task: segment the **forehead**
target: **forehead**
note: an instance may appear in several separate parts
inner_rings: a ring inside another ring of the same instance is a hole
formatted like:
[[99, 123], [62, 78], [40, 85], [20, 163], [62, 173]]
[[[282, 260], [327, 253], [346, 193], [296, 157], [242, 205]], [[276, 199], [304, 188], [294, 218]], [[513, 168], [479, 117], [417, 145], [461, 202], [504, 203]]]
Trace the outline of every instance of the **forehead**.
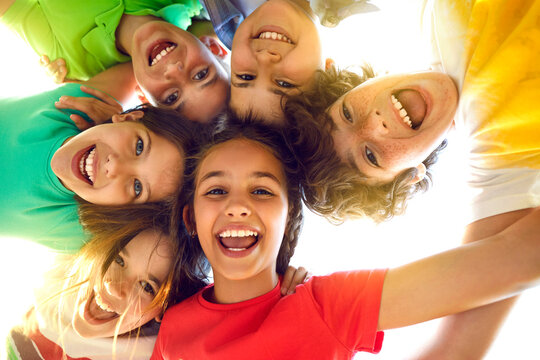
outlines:
[[179, 148], [173, 143], [149, 130], [151, 145], [151, 154], [147, 164], [146, 174], [151, 187], [151, 196], [150, 201], [160, 200], [176, 192], [182, 184], [181, 184], [183, 177], [185, 155], [183, 149]]
[[243, 138], [239, 139], [233, 139], [217, 145], [210, 149], [201, 163], [198, 174], [199, 179], [209, 172], [220, 171], [233, 175], [243, 175], [250, 174], [254, 172], [269, 172], [281, 181], [284, 180], [283, 165], [266, 146], [256, 141]]
[[171, 239], [159, 231], [154, 229], [148, 229], [136, 235], [124, 248], [133, 260], [133, 267], [138, 267], [141, 269], [146, 269], [154, 275], [161, 279], [165, 278], [168, 274], [172, 260], [173, 246]]

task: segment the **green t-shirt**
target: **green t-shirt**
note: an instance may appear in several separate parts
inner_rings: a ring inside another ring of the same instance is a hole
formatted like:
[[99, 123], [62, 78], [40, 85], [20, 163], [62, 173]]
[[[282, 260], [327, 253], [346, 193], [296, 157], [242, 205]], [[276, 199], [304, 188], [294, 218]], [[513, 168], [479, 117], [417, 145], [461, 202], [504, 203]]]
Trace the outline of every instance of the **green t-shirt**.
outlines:
[[61, 95], [79, 96], [90, 96], [81, 91], [79, 84], [67, 84], [54, 90], [24, 98], [0, 99], [0, 159], [2, 166], [2, 175], [0, 179], [0, 236], [15, 237], [30, 240], [61, 252], [75, 252], [84, 244], [86, 237], [78, 220], [77, 204], [73, 197], [74, 193], [66, 189], [51, 170], [50, 162], [53, 155], [66, 139], [80, 132], [68, 116], [74, 112], [57, 110], [54, 105]]
[[0, 20], [27, 42], [39, 56], [46, 55], [52, 60], [59, 58], [65, 59], [68, 67], [67, 79], [86, 80], [116, 64], [129, 61], [130, 57], [119, 52], [116, 47], [115, 32], [123, 14], [134, 15], [150, 15], [162, 18], [166, 21], [185, 30], [191, 25], [191, 18], [198, 15], [202, 8], [197, 0], [95, 0], [89, 1], [55, 0], [16, 0]]

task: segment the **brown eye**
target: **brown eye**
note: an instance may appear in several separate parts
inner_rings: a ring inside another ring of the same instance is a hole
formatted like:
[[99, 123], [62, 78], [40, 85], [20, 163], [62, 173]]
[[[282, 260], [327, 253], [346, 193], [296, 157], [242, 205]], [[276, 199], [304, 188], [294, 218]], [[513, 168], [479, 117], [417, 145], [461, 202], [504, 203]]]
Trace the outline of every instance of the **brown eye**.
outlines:
[[166, 97], [166, 98], [163, 102], [164, 105], [168, 105], [168, 106], [173, 104], [177, 101], [179, 94], [178, 96], [178, 91], [177, 91]]
[[193, 80], [199, 81], [205, 79], [207, 77], [209, 70], [208, 68], [203, 69], [205, 70], [200, 71], [193, 76]]
[[237, 74], [236, 77], [241, 80], [247, 81], [251, 81], [255, 79], [255, 76], [248, 74]]

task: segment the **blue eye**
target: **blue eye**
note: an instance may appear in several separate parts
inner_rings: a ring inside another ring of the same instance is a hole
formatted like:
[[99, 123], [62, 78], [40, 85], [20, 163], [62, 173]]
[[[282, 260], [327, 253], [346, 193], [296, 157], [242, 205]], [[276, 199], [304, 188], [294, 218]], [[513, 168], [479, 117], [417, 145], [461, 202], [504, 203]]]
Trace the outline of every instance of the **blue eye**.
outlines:
[[143, 152], [144, 148], [144, 143], [142, 139], [140, 138], [139, 137], [136, 143], [136, 146], [135, 151], [137, 156], [138, 156]]
[[250, 81], [255, 79], [255, 76], [247, 74], [237, 74], [236, 77], [242, 80], [246, 81]]
[[178, 93], [178, 91], [175, 91], [175, 92], [167, 96], [165, 100], [163, 102], [164, 105], [173, 105], [177, 100], [179, 96]]
[[264, 189], [257, 189], [252, 192], [255, 195], [273, 195], [272, 193]]
[[136, 199], [141, 194], [142, 190], [142, 184], [137, 178], [136, 180], [135, 178], [133, 188], [134, 188], [134, 192]]
[[226, 194], [226, 191], [220, 188], [216, 188], [208, 191], [205, 195], [222, 195]]
[[199, 81], [204, 79], [206, 78], [209, 71], [209, 69], [207, 68], [201, 71], [200, 71], [194, 75], [193, 80]]
[[276, 80], [276, 84], [280, 87], [285, 88], [295, 88], [296, 86], [286, 81], [280, 80]]
[[379, 167], [379, 165], [375, 156], [372, 151], [368, 148], [366, 147], [365, 153], [367, 158], [374, 166]]

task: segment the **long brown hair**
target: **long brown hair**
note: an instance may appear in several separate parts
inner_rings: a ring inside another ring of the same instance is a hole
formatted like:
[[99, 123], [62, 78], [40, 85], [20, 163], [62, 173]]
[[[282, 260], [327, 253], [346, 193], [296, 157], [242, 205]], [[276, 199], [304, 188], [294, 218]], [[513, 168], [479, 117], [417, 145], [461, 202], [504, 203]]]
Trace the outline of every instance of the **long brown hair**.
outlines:
[[287, 182], [288, 210], [288, 218], [281, 246], [278, 253], [276, 269], [279, 274], [284, 273], [295, 250], [303, 221], [300, 182], [301, 172], [296, 158], [284, 133], [284, 129], [263, 123], [250, 115], [246, 118], [240, 119], [230, 112], [226, 120], [217, 129], [210, 141], [194, 156], [187, 161], [186, 172], [187, 170], [185, 191], [173, 212], [173, 221], [177, 230], [189, 239], [184, 242], [190, 242], [200, 255], [202, 251], [198, 239], [189, 235], [181, 221], [183, 208], [186, 204], [190, 205], [190, 217], [193, 225], [193, 205], [195, 189], [195, 182], [199, 167], [211, 149], [217, 145], [233, 139], [243, 138], [256, 141], [261, 144], [273, 154], [282, 164]]

